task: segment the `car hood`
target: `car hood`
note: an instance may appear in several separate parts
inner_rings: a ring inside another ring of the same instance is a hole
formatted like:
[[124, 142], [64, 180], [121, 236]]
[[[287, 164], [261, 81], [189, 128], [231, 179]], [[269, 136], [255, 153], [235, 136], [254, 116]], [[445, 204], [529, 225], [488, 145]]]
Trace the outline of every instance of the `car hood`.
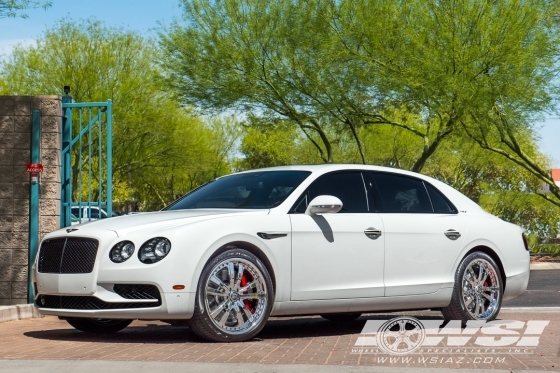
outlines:
[[116, 232], [118, 236], [122, 236], [134, 231], [153, 229], [169, 228], [193, 223], [197, 221], [219, 218], [226, 216], [251, 215], [267, 215], [270, 210], [266, 209], [256, 210], [211, 209], [196, 209], [192, 210], [178, 210], [140, 213], [98, 220], [93, 221], [71, 226], [71, 228], [84, 232], [91, 230], [110, 230]]

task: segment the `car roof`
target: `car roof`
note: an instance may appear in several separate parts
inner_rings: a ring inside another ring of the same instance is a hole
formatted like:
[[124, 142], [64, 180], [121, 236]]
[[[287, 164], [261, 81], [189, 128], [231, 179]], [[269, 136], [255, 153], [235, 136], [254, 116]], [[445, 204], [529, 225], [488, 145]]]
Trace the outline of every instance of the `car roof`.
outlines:
[[316, 173], [324, 173], [341, 170], [366, 170], [397, 173], [413, 176], [425, 178], [426, 176], [418, 173], [405, 170], [387, 167], [361, 164], [315, 164], [311, 165], [298, 165], [280, 166], [256, 169], [244, 171], [242, 172], [271, 171], [308, 171]]

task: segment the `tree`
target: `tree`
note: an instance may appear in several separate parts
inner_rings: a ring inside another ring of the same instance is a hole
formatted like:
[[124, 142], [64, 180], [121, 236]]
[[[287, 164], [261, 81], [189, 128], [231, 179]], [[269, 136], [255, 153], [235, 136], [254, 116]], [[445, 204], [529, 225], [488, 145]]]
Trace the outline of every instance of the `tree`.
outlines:
[[8, 93], [8, 88], [5, 82], [0, 78], [0, 95], [7, 95]]
[[239, 151], [242, 156], [236, 164], [236, 168], [243, 170], [295, 164], [306, 164], [321, 163], [320, 155], [307, 146], [307, 140], [302, 132], [291, 124], [284, 121], [278, 121], [274, 123], [270, 123], [259, 118], [252, 117], [244, 124], [242, 141], [239, 147]]
[[[467, 1], [446, 1], [410, 2], [404, 7], [391, 2], [379, 1], [381, 12], [364, 12], [368, 1], [346, 2], [333, 17], [339, 33], [345, 40], [346, 49], [350, 55], [358, 55], [370, 61], [368, 75], [377, 70], [384, 83], [395, 91], [392, 98], [397, 97], [389, 106], [414, 106], [413, 112], [423, 113], [426, 119], [422, 126], [400, 121], [402, 127], [424, 138], [423, 152], [412, 169], [418, 171], [445, 139], [460, 128], [482, 148], [500, 155], [529, 172], [540, 181], [549, 185], [552, 195], [536, 191], [542, 197], [560, 206], [560, 190], [551, 177], [547, 160], [536, 148], [533, 129], [535, 118], [548, 111], [554, 111], [558, 101], [559, 39], [557, 17], [558, 1], [535, 0], [489, 2]], [[353, 30], [348, 36], [342, 30]]]
[[[132, 188], [128, 185], [122, 189], [134, 191], [133, 199], [141, 210], [159, 210], [188, 191], [215, 178], [231, 171], [232, 154], [239, 135], [239, 130], [236, 122], [230, 118], [216, 118], [205, 122], [196, 118], [174, 118], [177, 120], [169, 139], [169, 153], [158, 162], [154, 162], [152, 166], [140, 172], [141, 177], [132, 177], [138, 184], [136, 188]], [[133, 168], [128, 173], [133, 175], [137, 171]], [[194, 121], [197, 126], [192, 126]]]
[[[336, 115], [336, 107], [331, 105], [331, 101], [339, 99], [346, 100], [344, 92], [350, 93], [351, 79], [340, 79], [344, 73], [345, 67], [329, 55], [329, 27], [307, 3], [284, 0], [272, 2], [256, 1], [215, 1], [184, 1], [187, 23], [184, 27], [179, 24], [173, 25], [166, 34], [161, 34], [161, 43], [164, 52], [163, 61], [170, 86], [175, 89], [182, 101], [207, 111], [239, 110], [267, 118], [271, 123], [281, 120], [287, 120], [296, 125], [315, 147], [325, 162], [333, 162], [332, 144], [328, 135], [342, 118]], [[337, 69], [331, 74], [328, 68]], [[349, 125], [344, 130], [353, 130]]]
[[[222, 145], [214, 130], [206, 123], [195, 117], [186, 109], [178, 105], [166, 91], [159, 78], [159, 71], [155, 64], [157, 48], [152, 42], [134, 33], [107, 27], [96, 21], [76, 22], [66, 19], [47, 31], [33, 46], [18, 46], [1, 66], [0, 80], [5, 82], [7, 93], [17, 95], [59, 94], [63, 85], [70, 85], [73, 98], [78, 102], [91, 102], [113, 100], [113, 159], [114, 203], [122, 206], [131, 202], [148, 209], [161, 207], [194, 186], [229, 170], [217, 150]], [[72, 184], [78, 185], [78, 170], [87, 167], [87, 159], [78, 157], [76, 148], [72, 163], [74, 179]], [[197, 180], [180, 184], [168, 182], [171, 178], [189, 180], [195, 173]], [[79, 123], [75, 120], [73, 133], [77, 132]], [[78, 197], [76, 188], [74, 198]]]
[[[167, 80], [184, 102], [206, 110], [218, 111], [240, 109], [257, 115], [288, 120], [297, 125], [319, 152], [324, 162], [333, 162], [332, 139], [327, 134], [348, 135], [353, 139], [361, 162], [368, 163], [367, 152], [359, 135], [360, 129], [369, 126], [390, 126], [408, 131], [420, 140], [420, 151], [410, 169], [419, 172], [447, 138], [460, 127], [467, 127], [469, 135], [496, 108], [514, 108], [526, 118], [551, 109], [556, 99], [555, 77], [558, 72], [558, 30], [552, 19], [558, 7], [558, 1], [543, 0], [467, 1], [440, 0], [397, 2], [390, 0], [282, 0], [271, 2], [248, 0], [184, 0], [185, 24], [176, 23], [160, 35]], [[528, 123], [521, 123], [523, 136], [532, 134]]]
[[29, 16], [26, 14], [20, 12], [27, 9], [38, 8], [42, 8], [47, 9], [52, 5], [52, 1], [41, 1], [19, 0], [0, 0], [0, 18], [13, 17], [19, 16], [23, 18], [27, 18]]

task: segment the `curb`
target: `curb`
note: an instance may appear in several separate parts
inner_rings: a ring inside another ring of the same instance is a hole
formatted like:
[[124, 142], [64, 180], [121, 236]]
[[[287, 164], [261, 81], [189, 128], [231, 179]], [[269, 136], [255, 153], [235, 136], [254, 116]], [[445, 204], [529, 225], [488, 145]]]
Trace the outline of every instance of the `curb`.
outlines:
[[4, 306], [0, 306], [0, 322], [5, 322], [33, 318], [40, 318], [45, 317], [40, 314], [36, 307], [32, 304], [20, 304], [22, 305]]
[[556, 262], [543, 262], [539, 263], [531, 263], [530, 266], [530, 270], [549, 270], [560, 269], [560, 263]]
[[534, 313], [556, 313], [560, 312], [560, 307], [509, 307], [505, 306], [507, 307], [502, 307], [499, 312], [509, 312]]

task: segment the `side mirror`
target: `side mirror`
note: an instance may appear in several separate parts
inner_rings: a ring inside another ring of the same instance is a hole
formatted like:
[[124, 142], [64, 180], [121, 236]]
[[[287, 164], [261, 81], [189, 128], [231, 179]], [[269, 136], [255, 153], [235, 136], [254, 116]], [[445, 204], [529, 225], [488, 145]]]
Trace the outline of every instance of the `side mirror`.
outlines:
[[341, 210], [343, 205], [340, 199], [336, 197], [327, 195], [321, 195], [313, 199], [309, 204], [306, 210], [305, 214], [312, 216], [317, 214], [336, 213]]

